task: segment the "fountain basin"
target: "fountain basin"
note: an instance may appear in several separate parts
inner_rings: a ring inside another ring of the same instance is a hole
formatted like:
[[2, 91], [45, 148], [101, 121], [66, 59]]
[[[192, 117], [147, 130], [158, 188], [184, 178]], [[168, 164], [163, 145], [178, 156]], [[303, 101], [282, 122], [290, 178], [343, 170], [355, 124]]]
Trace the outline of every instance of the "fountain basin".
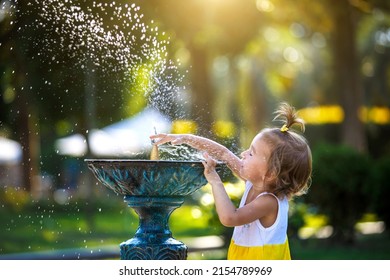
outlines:
[[113, 160], [87, 159], [86, 161], [90, 169], [101, 183], [116, 193], [122, 195], [156, 197], [175, 196], [186, 196], [191, 194], [206, 184], [207, 182], [203, 174], [204, 168], [200, 161], [166, 161], [160, 160], [156, 161], [150, 160]]
[[124, 160], [114, 160], [86, 159], [87, 165], [99, 181], [117, 194], [124, 195], [124, 200], [139, 215], [139, 226], [133, 238], [121, 243], [121, 259], [143, 259], [187, 259], [187, 245], [173, 238], [169, 226], [169, 218], [171, 213], [182, 205], [186, 197], [205, 185], [207, 181], [203, 174], [204, 168], [200, 161]]

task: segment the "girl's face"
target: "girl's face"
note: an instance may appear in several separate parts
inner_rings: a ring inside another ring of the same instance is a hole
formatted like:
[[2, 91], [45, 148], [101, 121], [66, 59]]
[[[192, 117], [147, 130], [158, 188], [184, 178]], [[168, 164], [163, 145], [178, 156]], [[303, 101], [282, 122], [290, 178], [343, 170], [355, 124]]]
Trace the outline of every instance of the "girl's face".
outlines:
[[268, 171], [268, 160], [270, 157], [271, 151], [270, 147], [267, 143], [263, 138], [262, 133], [258, 133], [253, 140], [251, 145], [248, 150], [242, 152], [242, 163], [240, 175], [245, 179], [250, 181], [253, 183], [261, 181], [264, 182]]

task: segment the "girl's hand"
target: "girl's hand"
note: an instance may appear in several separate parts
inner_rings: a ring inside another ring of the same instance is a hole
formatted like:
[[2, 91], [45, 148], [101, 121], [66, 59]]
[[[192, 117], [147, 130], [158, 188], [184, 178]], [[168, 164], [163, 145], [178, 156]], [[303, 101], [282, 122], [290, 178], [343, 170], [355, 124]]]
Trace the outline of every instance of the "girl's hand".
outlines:
[[170, 142], [171, 144], [175, 145], [179, 145], [184, 143], [184, 135], [180, 134], [169, 134], [161, 133], [159, 134], [155, 134], [150, 136], [150, 138], [153, 142], [155, 145], [159, 145]]
[[217, 162], [211, 157], [207, 154], [209, 153], [204, 153], [203, 155], [205, 159], [205, 161], [202, 161], [202, 163], [205, 169], [204, 172], [204, 174], [207, 180], [210, 184], [215, 184], [213, 183], [221, 182], [221, 180], [217, 172], [216, 171], [216, 166]]

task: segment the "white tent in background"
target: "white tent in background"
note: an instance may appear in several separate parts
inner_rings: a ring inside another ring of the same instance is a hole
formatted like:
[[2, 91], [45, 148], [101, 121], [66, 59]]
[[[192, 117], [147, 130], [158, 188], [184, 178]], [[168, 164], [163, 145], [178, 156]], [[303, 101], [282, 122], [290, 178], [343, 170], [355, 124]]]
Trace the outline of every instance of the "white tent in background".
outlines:
[[18, 187], [23, 185], [22, 166], [21, 164], [23, 155], [22, 154], [22, 148], [21, 144], [13, 140], [8, 139], [0, 136], [0, 188], [5, 186], [9, 186]]
[[[167, 117], [155, 109], [149, 107], [133, 117], [108, 126], [99, 130], [90, 131], [88, 135], [89, 142], [92, 154], [100, 157], [119, 156], [131, 156], [151, 149], [151, 145], [149, 136], [154, 133], [154, 129], [161, 133], [170, 131], [172, 123]], [[57, 152], [62, 155], [81, 156], [85, 156], [87, 149], [87, 144], [83, 135], [79, 134], [75, 134], [64, 138], [58, 139], [55, 144]]]
[[87, 150], [87, 146], [86, 141], [84, 136], [80, 134], [76, 134], [56, 140], [55, 145], [57, 153], [63, 155], [77, 156], [81, 156], [85, 155]]
[[22, 149], [21, 144], [17, 142], [3, 137], [0, 137], [0, 164], [15, 164], [21, 162], [22, 158]]

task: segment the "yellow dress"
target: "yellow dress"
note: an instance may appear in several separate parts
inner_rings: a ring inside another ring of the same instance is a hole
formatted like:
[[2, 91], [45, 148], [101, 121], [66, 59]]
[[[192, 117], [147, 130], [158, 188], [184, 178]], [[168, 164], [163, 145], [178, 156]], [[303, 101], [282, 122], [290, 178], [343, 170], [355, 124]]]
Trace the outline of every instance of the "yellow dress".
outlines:
[[[229, 247], [227, 259], [230, 260], [290, 260], [291, 258], [287, 235], [288, 215], [288, 202], [287, 198], [280, 199], [271, 193], [264, 192], [259, 195], [273, 195], [278, 201], [278, 213], [274, 224], [268, 228], [263, 227], [259, 220], [255, 220], [254, 222], [240, 226], [236, 226], [234, 229], [232, 239]], [[253, 184], [247, 181], [245, 191], [241, 200], [240, 207], [244, 205], [246, 201], [248, 193]]]

